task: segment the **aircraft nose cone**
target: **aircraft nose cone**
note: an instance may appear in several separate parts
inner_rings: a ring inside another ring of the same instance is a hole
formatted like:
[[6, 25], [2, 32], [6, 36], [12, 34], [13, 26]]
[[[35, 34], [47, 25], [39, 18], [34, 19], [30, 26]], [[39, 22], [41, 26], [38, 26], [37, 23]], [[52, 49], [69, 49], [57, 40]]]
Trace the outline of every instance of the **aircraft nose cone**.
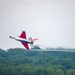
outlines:
[[10, 35], [9, 38], [12, 38]]

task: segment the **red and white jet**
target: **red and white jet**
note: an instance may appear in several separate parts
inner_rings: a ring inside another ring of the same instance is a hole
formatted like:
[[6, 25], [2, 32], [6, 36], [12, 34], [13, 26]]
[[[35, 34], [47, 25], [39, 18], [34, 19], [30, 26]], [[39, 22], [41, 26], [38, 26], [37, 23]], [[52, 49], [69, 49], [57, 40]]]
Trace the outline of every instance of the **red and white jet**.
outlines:
[[27, 39], [26, 34], [26, 32], [24, 31], [22, 31], [21, 35], [17, 37], [8, 36], [11, 38], [17, 40], [15, 41], [20, 41], [26, 49], [27, 50], [31, 49], [29, 47], [30, 44], [31, 48], [34, 48], [34, 41], [38, 40], [38, 38], [32, 39], [30, 36], [29, 39]]

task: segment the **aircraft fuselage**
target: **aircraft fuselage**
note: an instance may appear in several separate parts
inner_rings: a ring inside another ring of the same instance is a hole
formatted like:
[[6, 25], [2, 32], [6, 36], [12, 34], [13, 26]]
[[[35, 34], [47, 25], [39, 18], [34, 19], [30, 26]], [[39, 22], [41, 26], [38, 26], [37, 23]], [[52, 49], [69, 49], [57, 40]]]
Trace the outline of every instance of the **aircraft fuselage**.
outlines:
[[18, 37], [14, 37], [10, 36], [10, 38], [15, 39], [17, 41], [28, 43], [32, 43], [31, 42], [30, 40]]
[[[26, 50], [30, 50], [30, 47], [33, 48], [34, 48], [34, 41], [39, 40], [37, 38], [33, 39], [31, 38], [33, 37], [29, 37], [27, 40], [26, 33], [25, 31], [22, 31], [21, 35], [17, 37], [8, 36], [10, 37], [8, 38], [11, 38], [17, 41], [21, 42], [21, 43], [25, 48]], [[30, 45], [31, 46], [29, 46], [29, 45]]]

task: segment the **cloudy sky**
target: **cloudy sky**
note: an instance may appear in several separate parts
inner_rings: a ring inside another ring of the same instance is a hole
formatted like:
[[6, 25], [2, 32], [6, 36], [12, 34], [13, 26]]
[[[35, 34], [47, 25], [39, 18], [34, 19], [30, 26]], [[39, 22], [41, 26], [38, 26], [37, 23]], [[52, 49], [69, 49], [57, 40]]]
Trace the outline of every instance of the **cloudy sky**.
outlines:
[[24, 48], [20, 43], [21, 42], [16, 42], [16, 41], [9, 38], [8, 36], [13, 35], [11, 36], [16, 36], [20, 35], [22, 29], [23, 30], [27, 32], [27, 36], [30, 36], [34, 38], [37, 37], [40, 39], [34, 44], [38, 44], [46, 47], [62, 47], [71, 48], [75, 48], [75, 0], [0, 0], [0, 48], [4, 49], [13, 48], [17, 47]]

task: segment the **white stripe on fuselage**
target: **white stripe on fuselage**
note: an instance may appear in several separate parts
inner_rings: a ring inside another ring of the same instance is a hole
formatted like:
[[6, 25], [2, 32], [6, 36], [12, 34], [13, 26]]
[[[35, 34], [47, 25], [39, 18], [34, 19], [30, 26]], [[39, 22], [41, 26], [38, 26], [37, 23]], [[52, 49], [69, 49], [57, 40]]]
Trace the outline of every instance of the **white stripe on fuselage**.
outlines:
[[14, 39], [21, 42], [30, 43], [31, 41], [27, 39], [25, 39], [18, 37], [14, 37]]

